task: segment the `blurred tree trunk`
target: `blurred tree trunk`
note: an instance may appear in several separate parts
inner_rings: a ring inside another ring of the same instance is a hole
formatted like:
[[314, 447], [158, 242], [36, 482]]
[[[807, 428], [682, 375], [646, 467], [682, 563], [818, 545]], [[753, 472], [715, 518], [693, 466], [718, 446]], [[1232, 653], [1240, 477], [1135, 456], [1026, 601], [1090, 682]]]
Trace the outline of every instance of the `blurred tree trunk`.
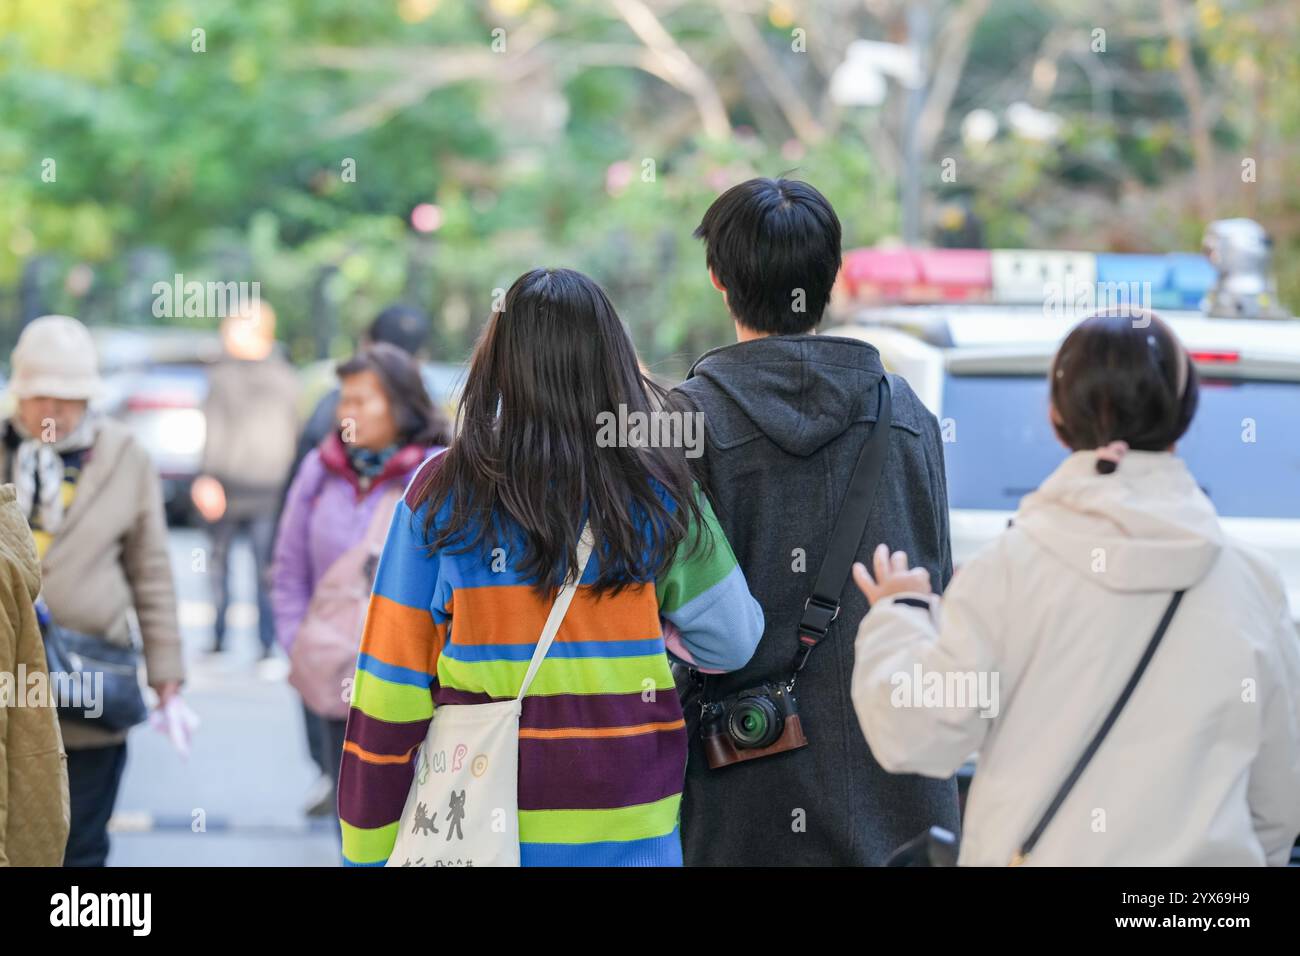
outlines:
[[1161, 0], [1161, 13], [1163, 24], [1169, 35], [1179, 84], [1188, 112], [1195, 176], [1198, 213], [1205, 222], [1215, 217], [1216, 195], [1213, 148], [1210, 136], [1210, 123], [1206, 109], [1204, 93], [1189, 40], [1186, 19], [1186, 5], [1178, 0]]

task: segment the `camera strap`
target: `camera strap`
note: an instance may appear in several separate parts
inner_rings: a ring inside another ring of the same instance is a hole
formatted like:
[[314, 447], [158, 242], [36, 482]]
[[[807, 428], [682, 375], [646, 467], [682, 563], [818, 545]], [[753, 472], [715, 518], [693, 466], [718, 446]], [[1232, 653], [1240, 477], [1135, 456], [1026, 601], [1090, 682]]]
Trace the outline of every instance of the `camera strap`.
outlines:
[[796, 675], [802, 670], [813, 648], [824, 638], [840, 612], [840, 597], [847, 582], [874, 503], [888, 449], [892, 420], [892, 394], [887, 375], [882, 374], [878, 388], [878, 412], [876, 422], [860, 453], [810, 597], [806, 601], [798, 627], [799, 645], [794, 665]]

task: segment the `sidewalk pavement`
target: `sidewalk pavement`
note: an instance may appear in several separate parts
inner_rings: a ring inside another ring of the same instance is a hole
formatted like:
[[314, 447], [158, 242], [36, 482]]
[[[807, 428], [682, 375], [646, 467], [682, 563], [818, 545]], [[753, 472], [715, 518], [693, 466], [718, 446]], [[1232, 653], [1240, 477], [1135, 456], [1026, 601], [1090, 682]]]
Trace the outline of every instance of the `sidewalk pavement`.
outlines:
[[207, 545], [203, 532], [179, 528], [170, 533], [171, 558], [176, 577], [184, 646], [189, 677], [182, 697], [201, 719], [188, 760], [183, 760], [163, 734], [144, 724], [131, 731], [127, 765], [111, 829], [110, 866], [337, 866], [340, 860], [332, 819], [307, 820], [301, 809], [319, 773], [307, 754], [301, 705], [282, 673], [270, 680], [258, 675], [252, 554], [242, 542], [232, 553], [232, 601], [227, 653], [207, 656], [213, 613], [204, 574], [192, 572], [192, 550]]

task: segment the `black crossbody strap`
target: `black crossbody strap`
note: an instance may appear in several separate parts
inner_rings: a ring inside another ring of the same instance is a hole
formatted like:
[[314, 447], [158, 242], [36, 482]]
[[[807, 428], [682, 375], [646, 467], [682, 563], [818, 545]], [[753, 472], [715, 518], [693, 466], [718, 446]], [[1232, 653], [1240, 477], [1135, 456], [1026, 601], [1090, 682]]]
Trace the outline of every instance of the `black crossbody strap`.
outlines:
[[807, 600], [798, 627], [799, 645], [794, 668], [797, 673], [802, 669], [811, 651], [824, 636], [839, 613], [841, 596], [859, 548], [880, 482], [888, 449], [892, 420], [892, 392], [887, 375], [882, 375], [878, 388], [878, 411], [876, 423], [862, 449], [850, 481], [846, 497], [838, 514], [829, 544], [814, 585], [812, 594]]
[[1081, 757], [1011, 864], [1016, 866], [1027, 857], [1083, 773], [1121, 713], [1145, 671], [1170, 624], [1185, 592], [1180, 590], [1174, 593], [1159, 623], [1155, 632], [1124, 689]]

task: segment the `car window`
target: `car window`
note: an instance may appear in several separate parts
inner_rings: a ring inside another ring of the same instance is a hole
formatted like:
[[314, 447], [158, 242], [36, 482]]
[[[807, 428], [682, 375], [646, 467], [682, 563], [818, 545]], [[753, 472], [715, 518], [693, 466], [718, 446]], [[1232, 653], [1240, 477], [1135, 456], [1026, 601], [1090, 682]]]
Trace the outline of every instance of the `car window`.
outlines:
[[[1178, 451], [1222, 516], [1300, 518], [1300, 382], [1206, 379], [1202, 381], [1198, 411], [1189, 432], [1178, 445]], [[951, 508], [1014, 510], [1023, 496], [1038, 486], [1066, 455], [1047, 421], [1047, 380], [1039, 376], [948, 375], [945, 380], [943, 406], [946, 470]]]

